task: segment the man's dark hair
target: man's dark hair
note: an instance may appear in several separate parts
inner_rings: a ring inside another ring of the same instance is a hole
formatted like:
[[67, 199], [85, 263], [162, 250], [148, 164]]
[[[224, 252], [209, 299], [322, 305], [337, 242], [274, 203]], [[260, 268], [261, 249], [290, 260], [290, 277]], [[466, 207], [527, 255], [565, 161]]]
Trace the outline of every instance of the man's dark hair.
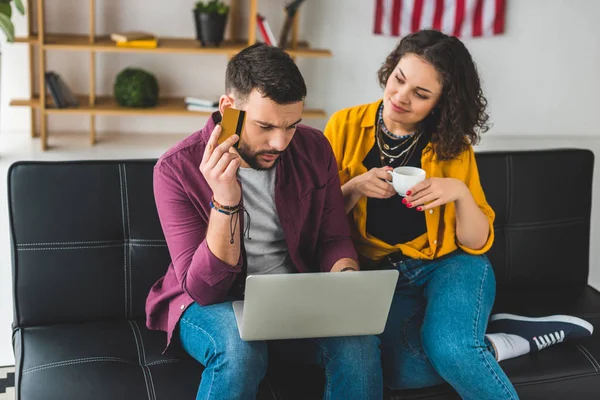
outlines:
[[245, 102], [254, 88], [263, 96], [269, 98], [278, 104], [283, 105], [303, 101], [307, 93], [305, 82], [293, 59], [284, 51], [276, 47], [266, 45], [262, 43], [257, 43], [246, 48], [235, 55], [229, 62], [227, 66], [225, 83], [226, 93], [232, 95], [241, 102]]

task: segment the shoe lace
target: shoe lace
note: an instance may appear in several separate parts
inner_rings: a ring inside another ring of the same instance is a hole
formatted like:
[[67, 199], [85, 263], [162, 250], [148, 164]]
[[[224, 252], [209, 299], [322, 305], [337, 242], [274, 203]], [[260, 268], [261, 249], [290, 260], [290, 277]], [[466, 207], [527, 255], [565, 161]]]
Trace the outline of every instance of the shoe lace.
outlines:
[[555, 344], [563, 342], [565, 338], [565, 334], [563, 330], [535, 337], [533, 339], [539, 351]]

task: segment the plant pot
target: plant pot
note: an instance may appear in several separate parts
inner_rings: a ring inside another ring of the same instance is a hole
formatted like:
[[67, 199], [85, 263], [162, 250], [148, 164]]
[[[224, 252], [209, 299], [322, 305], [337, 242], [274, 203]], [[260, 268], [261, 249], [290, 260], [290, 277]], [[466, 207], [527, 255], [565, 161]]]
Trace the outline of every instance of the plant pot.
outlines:
[[194, 16], [196, 27], [196, 36], [198, 41], [200, 41], [202, 46], [219, 46], [224, 39], [225, 30], [228, 14], [213, 14], [201, 13], [194, 9]]

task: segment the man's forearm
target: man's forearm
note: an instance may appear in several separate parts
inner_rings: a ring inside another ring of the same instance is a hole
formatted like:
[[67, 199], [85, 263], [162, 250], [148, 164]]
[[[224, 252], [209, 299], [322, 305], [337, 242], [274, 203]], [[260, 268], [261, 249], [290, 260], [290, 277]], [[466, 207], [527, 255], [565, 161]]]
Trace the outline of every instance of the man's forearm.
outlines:
[[[240, 227], [239, 214], [230, 215], [226, 215], [213, 209], [210, 215], [208, 228], [206, 238], [207, 243], [210, 250], [214, 255], [227, 264], [235, 266], [238, 262], [240, 255]], [[231, 228], [233, 228], [233, 243], [231, 243], [232, 235]], [[238, 219], [237, 223], [234, 222]]]

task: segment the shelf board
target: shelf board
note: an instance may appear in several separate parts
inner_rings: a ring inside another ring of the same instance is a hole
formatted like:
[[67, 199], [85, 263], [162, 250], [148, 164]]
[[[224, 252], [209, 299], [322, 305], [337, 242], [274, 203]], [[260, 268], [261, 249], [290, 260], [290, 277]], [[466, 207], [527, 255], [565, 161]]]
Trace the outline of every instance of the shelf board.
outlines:
[[22, 106], [26, 107], [39, 108], [40, 105], [39, 98], [35, 97], [37, 98], [31, 99], [15, 99], [10, 102], [10, 106]]
[[38, 36], [36, 35], [31, 35], [33, 36], [25, 37], [15, 37], [14, 43], [23, 43], [38, 44]]
[[[219, 47], [210, 46], [204, 47], [194, 38], [182, 38], [166, 37], [158, 39], [158, 47], [154, 48], [141, 48], [119, 47], [113, 42], [109, 36], [97, 36], [94, 43], [89, 43], [89, 36], [85, 35], [66, 35], [46, 34], [44, 38], [45, 42], [43, 48], [50, 50], [85, 51], [112, 52], [123, 52], [162, 53], [218, 54], [223, 54], [227, 55], [237, 53], [247, 46], [247, 41], [239, 41], [235, 42], [227, 41], [223, 42]], [[296, 49], [289, 48], [285, 50], [292, 56], [307, 57], [332, 57], [331, 50], [310, 48], [306, 42], [299, 42]], [[38, 44], [38, 37], [35, 35], [28, 37], [17, 37], [14, 42], [24, 43]]]
[[[159, 99], [159, 103], [156, 107], [146, 108], [132, 108], [122, 107], [117, 104], [113, 97], [107, 96], [97, 96], [94, 105], [90, 105], [88, 96], [78, 96], [80, 107], [56, 109], [51, 102], [45, 110], [46, 114], [75, 114], [125, 116], [143, 115], [156, 116], [210, 116], [212, 112], [208, 112], [188, 111], [183, 97], [168, 97]], [[305, 109], [303, 113], [303, 118], [314, 119], [326, 118], [327, 116], [324, 110], [312, 109]], [[39, 98], [36, 97], [30, 100], [12, 100], [10, 106], [27, 106], [37, 108], [39, 107]], [[49, 95], [47, 100], [52, 101]]]

